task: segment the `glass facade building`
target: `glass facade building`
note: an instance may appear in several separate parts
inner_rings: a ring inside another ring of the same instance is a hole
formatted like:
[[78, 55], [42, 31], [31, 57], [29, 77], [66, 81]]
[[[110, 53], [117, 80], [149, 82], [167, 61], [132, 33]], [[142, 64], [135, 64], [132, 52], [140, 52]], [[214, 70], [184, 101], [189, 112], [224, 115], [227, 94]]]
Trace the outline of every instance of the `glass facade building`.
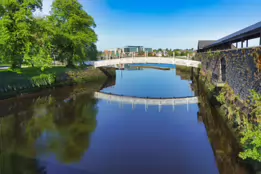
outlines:
[[124, 48], [124, 52], [138, 52], [136, 53], [141, 52], [146, 52], [150, 53], [154, 51], [153, 50], [152, 48], [145, 48], [142, 46], [127, 46], [125, 47]]
[[144, 51], [150, 53], [154, 52], [153, 51], [153, 49], [151, 48], [145, 48]]
[[127, 46], [124, 48], [124, 52], [140, 52], [144, 51], [144, 50], [143, 46]]

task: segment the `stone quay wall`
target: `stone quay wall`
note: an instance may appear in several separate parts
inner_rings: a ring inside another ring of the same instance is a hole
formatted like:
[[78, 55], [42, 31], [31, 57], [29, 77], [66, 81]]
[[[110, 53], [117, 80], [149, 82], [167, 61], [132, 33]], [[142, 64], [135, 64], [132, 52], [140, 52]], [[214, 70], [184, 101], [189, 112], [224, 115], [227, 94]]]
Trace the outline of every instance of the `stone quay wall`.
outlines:
[[213, 83], [227, 83], [242, 100], [247, 100], [250, 95], [250, 90], [254, 90], [261, 94], [261, 47], [253, 47], [251, 48], [235, 49], [218, 51], [197, 53], [194, 58], [194, 60], [198, 60], [202, 62], [202, 66], [201, 69], [203, 72], [211, 77]]

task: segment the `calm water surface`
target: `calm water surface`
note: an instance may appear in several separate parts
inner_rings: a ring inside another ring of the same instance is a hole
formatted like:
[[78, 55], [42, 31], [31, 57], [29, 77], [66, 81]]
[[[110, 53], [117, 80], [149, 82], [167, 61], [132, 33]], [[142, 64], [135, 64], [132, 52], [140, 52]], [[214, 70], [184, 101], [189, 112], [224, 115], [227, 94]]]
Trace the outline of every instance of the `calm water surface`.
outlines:
[[[145, 69], [135, 70], [130, 68], [130, 70], [118, 71], [116, 81], [108, 84], [104, 88], [103, 84], [89, 84], [80, 86], [59, 88], [51, 91], [45, 91], [41, 93], [20, 98], [7, 100], [0, 103], [1, 110], [0, 114], [1, 118], [0, 136], [0, 174], [18, 174], [34, 174], [38, 173], [57, 174], [141, 174], [149, 173], [154, 174], [215, 174], [228, 172], [229, 165], [234, 165], [235, 161], [229, 164], [217, 158], [215, 147], [208, 131], [201, 117], [205, 118], [212, 115], [205, 112], [204, 114], [198, 104], [170, 106], [149, 106], [145, 111], [145, 105], [134, 105], [107, 101], [93, 98], [94, 92], [98, 91], [120, 95], [151, 98], [190, 97], [195, 96], [190, 78], [190, 73], [185, 74], [181, 71], [173, 69], [167, 71], [151, 69]], [[213, 135], [214, 139], [225, 137], [222, 133], [218, 135]], [[218, 148], [226, 153], [218, 144]], [[225, 158], [231, 159], [230, 154]]]

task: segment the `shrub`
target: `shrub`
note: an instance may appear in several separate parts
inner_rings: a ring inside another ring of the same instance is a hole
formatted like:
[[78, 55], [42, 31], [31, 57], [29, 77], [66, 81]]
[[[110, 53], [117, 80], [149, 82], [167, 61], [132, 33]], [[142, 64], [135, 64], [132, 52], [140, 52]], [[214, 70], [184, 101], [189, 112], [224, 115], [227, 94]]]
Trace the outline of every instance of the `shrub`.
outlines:
[[42, 75], [32, 77], [31, 81], [33, 86], [39, 86], [37, 87], [51, 85], [55, 82], [55, 75], [51, 74], [40, 74]]

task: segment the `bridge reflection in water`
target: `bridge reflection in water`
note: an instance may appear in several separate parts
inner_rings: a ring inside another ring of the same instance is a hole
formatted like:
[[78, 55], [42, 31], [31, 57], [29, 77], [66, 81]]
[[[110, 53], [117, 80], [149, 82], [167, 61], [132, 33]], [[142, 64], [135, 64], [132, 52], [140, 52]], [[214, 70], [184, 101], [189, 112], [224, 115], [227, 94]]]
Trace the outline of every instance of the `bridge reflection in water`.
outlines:
[[149, 98], [139, 97], [123, 96], [119, 95], [111, 94], [100, 92], [95, 92], [94, 95], [95, 98], [98, 99], [106, 100], [108, 102], [116, 102], [120, 104], [120, 108], [121, 106], [122, 108], [123, 104], [131, 104], [133, 110], [135, 107], [135, 105], [145, 105], [145, 111], [147, 111], [149, 105], [157, 105], [159, 108], [159, 113], [161, 110], [163, 105], [164, 106], [171, 106], [173, 107], [173, 111], [175, 110], [175, 106], [180, 105], [187, 105], [187, 110], [189, 110], [189, 105], [192, 104], [197, 104], [198, 102], [198, 97], [189, 97], [169, 98]]

